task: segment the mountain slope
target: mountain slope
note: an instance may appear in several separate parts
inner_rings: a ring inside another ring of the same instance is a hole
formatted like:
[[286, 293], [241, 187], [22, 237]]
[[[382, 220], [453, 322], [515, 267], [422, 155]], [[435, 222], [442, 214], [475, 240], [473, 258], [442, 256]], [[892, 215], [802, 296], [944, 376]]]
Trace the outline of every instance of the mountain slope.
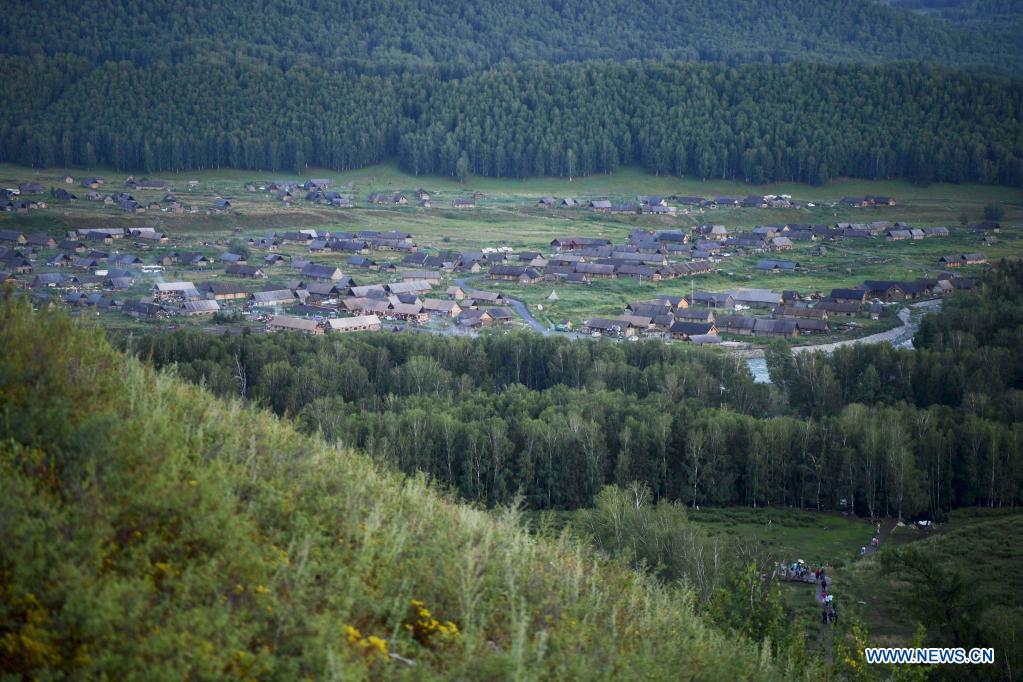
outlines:
[[510, 3], [439, 0], [307, 0], [286, 3], [276, 0], [255, 6], [235, 1], [152, 0], [146, 3], [100, 2], [59, 2], [15, 3], [7, 9], [0, 30], [0, 50], [14, 54], [73, 53], [97, 62], [130, 58], [143, 63], [158, 60], [172, 61], [200, 51], [241, 51], [270, 60], [292, 61], [301, 54], [316, 60], [371, 60], [374, 68], [386, 65], [455, 64], [476, 68], [498, 62], [663, 59], [741, 62], [775, 62], [792, 60], [878, 62], [898, 60], [926, 60], [953, 66], [983, 66], [1020, 71], [1023, 41], [994, 42], [980, 29], [864, 0], [532, 0]]
[[0, 674], [94, 678], [361, 678], [711, 679], [778, 678], [781, 670], [754, 647], [710, 631], [692, 612], [688, 596], [593, 555], [569, 541], [538, 540], [522, 531], [513, 512], [494, 516], [451, 502], [421, 480], [407, 480], [378, 468], [359, 454], [337, 451], [262, 412], [225, 402], [113, 352], [97, 330], [77, 326], [61, 313], [34, 314], [8, 298], [0, 309], [0, 543]]

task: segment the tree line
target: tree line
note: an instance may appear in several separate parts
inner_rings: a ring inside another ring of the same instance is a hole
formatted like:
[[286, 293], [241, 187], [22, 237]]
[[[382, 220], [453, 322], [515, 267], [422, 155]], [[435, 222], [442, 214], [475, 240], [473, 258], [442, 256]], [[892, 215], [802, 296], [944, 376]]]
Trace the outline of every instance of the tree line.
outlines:
[[939, 518], [960, 506], [1014, 506], [1023, 502], [1023, 410], [1020, 303], [1023, 296], [1023, 265], [1005, 265], [989, 277], [978, 292], [947, 301], [947, 311], [928, 318], [918, 332], [918, 351], [875, 348], [797, 356], [775, 347], [767, 359], [774, 385], [755, 384], [743, 362], [714, 352], [648, 343], [621, 345], [574, 342], [519, 333], [473, 341], [423, 335], [370, 335], [322, 338], [289, 335], [216, 337], [185, 330], [124, 339], [127, 348], [222, 395], [240, 395], [293, 418], [306, 430], [363, 450], [408, 472], [422, 471], [466, 497], [492, 505], [506, 503], [521, 494], [531, 508], [586, 508], [605, 484], [645, 483], [656, 498], [692, 505], [784, 506], [845, 510], [859, 515]]
[[1016, 186], [1023, 184], [1023, 82], [1012, 78], [973, 75], [922, 66], [722, 65], [642, 62], [502, 65], [454, 78], [430, 68], [372, 75], [353, 68], [333, 70], [302, 61], [283, 68], [240, 56], [207, 54], [175, 64], [163, 62], [142, 66], [117, 61], [94, 66], [75, 56], [0, 57], [0, 70], [9, 75], [0, 87], [0, 161], [39, 166], [109, 166], [152, 173], [225, 167], [303, 173], [309, 164], [342, 171], [394, 158], [410, 173], [517, 177], [590, 175], [637, 163], [653, 173], [754, 182], [793, 181], [821, 184], [841, 175], [875, 179], [908, 178], [919, 183], [976, 181]]

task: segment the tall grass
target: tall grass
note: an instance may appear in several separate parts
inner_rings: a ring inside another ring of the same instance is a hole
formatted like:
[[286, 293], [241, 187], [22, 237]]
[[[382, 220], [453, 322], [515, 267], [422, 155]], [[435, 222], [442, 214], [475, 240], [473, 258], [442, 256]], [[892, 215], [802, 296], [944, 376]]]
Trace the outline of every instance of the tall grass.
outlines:
[[567, 535], [552, 539], [528, 534], [514, 508], [492, 514], [457, 503], [420, 478], [403, 478], [355, 452], [335, 449], [265, 412], [221, 399], [113, 352], [98, 330], [74, 325], [61, 313], [32, 314], [21, 301], [0, 302], [0, 541], [0, 674], [46, 678], [169, 679], [243, 677], [251, 679], [767, 679], [798, 676], [784, 661], [772, 660], [766, 649], [719, 634], [694, 614], [690, 592], [661, 584], [614, 561], [602, 559]]

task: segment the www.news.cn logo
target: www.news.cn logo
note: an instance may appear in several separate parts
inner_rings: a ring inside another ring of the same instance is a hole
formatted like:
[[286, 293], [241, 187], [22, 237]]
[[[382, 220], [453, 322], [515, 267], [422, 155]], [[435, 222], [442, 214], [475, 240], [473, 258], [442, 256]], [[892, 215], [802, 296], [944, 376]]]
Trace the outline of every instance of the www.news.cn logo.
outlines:
[[868, 664], [994, 664], [994, 648], [974, 648], [970, 649], [947, 647], [913, 648], [878, 647], [865, 649], [865, 656]]

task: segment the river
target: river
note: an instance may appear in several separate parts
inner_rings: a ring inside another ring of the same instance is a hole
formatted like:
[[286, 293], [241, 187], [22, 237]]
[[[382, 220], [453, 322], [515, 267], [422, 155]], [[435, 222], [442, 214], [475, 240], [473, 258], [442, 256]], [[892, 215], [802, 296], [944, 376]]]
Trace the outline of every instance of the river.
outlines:
[[751, 358], [747, 359], [747, 364], [755, 383], [771, 383], [767, 367], [765, 358], [759, 357], [761, 358]]
[[[812, 351], [832, 352], [835, 348], [863, 343], [890, 343], [897, 348], [910, 350], [914, 348], [912, 338], [919, 325], [920, 318], [927, 313], [940, 309], [941, 300], [929, 300], [912, 304], [907, 308], [900, 310], [898, 315], [903, 324], [888, 331], [861, 338], [829, 344], [792, 347], [794, 353]], [[771, 383], [765, 360], [761, 352], [753, 356], [748, 356], [746, 361], [755, 383]]]

